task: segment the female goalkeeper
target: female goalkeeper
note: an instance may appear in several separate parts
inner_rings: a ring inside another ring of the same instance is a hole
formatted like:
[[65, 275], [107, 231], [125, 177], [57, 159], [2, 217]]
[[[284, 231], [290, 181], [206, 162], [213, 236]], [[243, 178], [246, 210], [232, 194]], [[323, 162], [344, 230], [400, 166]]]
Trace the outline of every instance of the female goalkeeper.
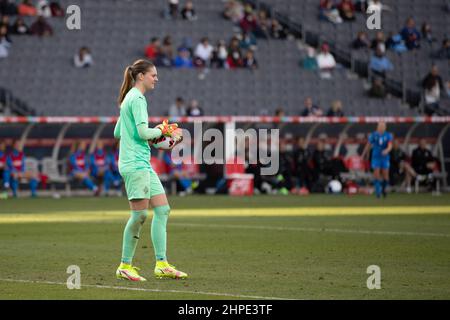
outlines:
[[140, 235], [141, 229], [148, 215], [149, 203], [154, 211], [151, 227], [151, 236], [156, 258], [154, 273], [157, 278], [187, 278], [187, 274], [178, 270], [167, 262], [166, 251], [166, 228], [170, 209], [164, 189], [157, 175], [150, 165], [150, 149], [148, 141], [163, 136], [172, 136], [177, 126], [176, 124], [168, 124], [166, 120], [155, 128], [148, 128], [148, 116], [146, 99], [144, 95], [146, 91], [153, 90], [158, 80], [156, 67], [150, 62], [145, 60], [138, 60], [133, 65], [126, 68], [118, 100], [120, 107], [120, 115], [114, 130], [114, 138], [120, 139], [119, 156], [119, 171], [124, 181], [131, 211], [131, 215], [125, 228], [123, 236], [122, 258], [121, 263], [116, 272], [117, 278], [135, 281], [147, 281], [138, 272], [138, 268], [132, 265], [132, 262]]

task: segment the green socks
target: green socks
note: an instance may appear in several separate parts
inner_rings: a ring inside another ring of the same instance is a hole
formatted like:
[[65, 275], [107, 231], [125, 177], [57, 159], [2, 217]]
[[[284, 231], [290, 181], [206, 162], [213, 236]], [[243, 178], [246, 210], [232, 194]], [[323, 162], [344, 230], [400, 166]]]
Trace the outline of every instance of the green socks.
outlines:
[[[132, 211], [124, 231], [123, 238], [122, 259], [122, 263], [131, 265], [135, 252], [139, 238], [141, 229], [148, 215], [148, 210], [140, 210], [138, 211]], [[151, 227], [151, 237], [157, 261], [166, 261], [167, 235], [166, 229], [167, 227], [167, 222], [170, 211], [170, 205], [155, 207]]]
[[154, 208], [154, 214], [151, 226], [151, 236], [156, 257], [156, 261], [167, 261], [166, 254], [167, 239], [167, 234], [166, 230], [168, 217], [170, 212], [170, 205], [167, 205]]
[[123, 237], [122, 260], [123, 263], [131, 265], [139, 238], [142, 226], [146, 219], [148, 214], [147, 210], [141, 210], [137, 211], [132, 211], [131, 216], [128, 221], [124, 231]]

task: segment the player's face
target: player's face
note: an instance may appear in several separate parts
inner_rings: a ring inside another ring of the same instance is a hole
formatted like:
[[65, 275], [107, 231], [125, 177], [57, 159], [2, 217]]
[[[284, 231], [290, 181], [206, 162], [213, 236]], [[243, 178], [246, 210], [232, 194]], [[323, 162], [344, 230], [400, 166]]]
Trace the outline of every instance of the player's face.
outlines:
[[384, 123], [379, 123], [377, 129], [378, 132], [383, 133], [386, 131], [386, 124]]
[[143, 75], [143, 79], [144, 85], [147, 90], [152, 90], [154, 89], [157, 82], [158, 82], [157, 71], [155, 67], [151, 67], [148, 72], [147, 72]]

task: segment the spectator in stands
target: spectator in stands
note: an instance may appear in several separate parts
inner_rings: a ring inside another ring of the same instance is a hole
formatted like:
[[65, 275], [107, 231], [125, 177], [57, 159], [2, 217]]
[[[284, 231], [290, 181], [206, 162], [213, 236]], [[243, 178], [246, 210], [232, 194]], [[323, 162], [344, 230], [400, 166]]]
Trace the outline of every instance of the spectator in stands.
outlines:
[[53, 31], [52, 27], [48, 24], [44, 17], [40, 16], [39, 16], [35, 22], [31, 25], [30, 30], [31, 34], [41, 36], [41, 37], [46, 36], [51, 36], [53, 35]]
[[182, 10], [181, 13], [182, 17], [184, 20], [193, 21], [197, 20], [197, 16], [195, 10], [193, 6], [193, 2], [189, 0], [187, 1], [186, 1], [185, 5]]
[[240, 28], [244, 31], [248, 33], [252, 33], [256, 31], [258, 27], [256, 17], [253, 11], [253, 9], [251, 5], [247, 3], [244, 7], [244, 16], [239, 23]]
[[204, 111], [203, 110], [199, 105], [198, 101], [194, 99], [191, 101], [187, 110], [187, 115], [191, 117], [203, 116], [204, 115]]
[[50, 7], [52, 14], [53, 17], [63, 17], [65, 16], [65, 12], [61, 6], [58, 1], [51, 1], [50, 3]]
[[400, 33], [408, 49], [411, 50], [420, 48], [420, 37], [421, 39], [420, 33], [416, 28], [415, 20], [412, 18], [408, 18], [408, 19], [405, 26], [401, 31]]
[[163, 40], [163, 43], [160, 49], [160, 60], [161, 66], [169, 67], [172, 66], [174, 57], [174, 49], [172, 43], [172, 39], [170, 36], [166, 36]]
[[214, 68], [223, 68], [227, 67], [226, 63], [228, 54], [228, 51], [224, 40], [220, 40], [217, 45], [215, 49], [213, 51], [211, 59], [211, 67]]
[[22, 16], [37, 16], [37, 12], [38, 14], [36, 7], [33, 5], [31, 0], [23, 0], [21, 4], [18, 7], [18, 14]]
[[102, 193], [107, 196], [113, 179], [109, 164], [107, 160], [107, 154], [104, 148], [104, 144], [100, 139], [97, 143], [96, 148], [92, 154], [90, 154], [90, 174], [92, 178], [98, 181], [103, 180], [103, 188]]
[[201, 41], [196, 47], [194, 55], [195, 57], [195, 66], [198, 67], [209, 67], [212, 56], [213, 51], [214, 49], [212, 45], [209, 42], [208, 38], [204, 37]]
[[240, 48], [245, 50], [249, 49], [256, 50], [257, 46], [256, 48], [257, 42], [255, 37], [252, 33], [248, 33], [244, 31], [242, 31], [240, 35], [238, 37], [240, 40]]
[[235, 23], [239, 23], [244, 16], [244, 8], [241, 2], [240, 2], [236, 0], [228, 0], [225, 5], [225, 8], [223, 12], [223, 16], [227, 19], [230, 20]]
[[446, 83], [446, 87], [447, 99], [450, 99], [450, 81], [447, 81]]
[[387, 94], [386, 88], [384, 84], [383, 79], [378, 77], [374, 77], [372, 81], [372, 83], [371, 87], [369, 91], [369, 96], [375, 98], [385, 98]]
[[93, 59], [89, 48], [87, 47], [81, 47], [79, 51], [74, 57], [74, 64], [76, 68], [87, 68], [93, 65]]
[[228, 51], [227, 64], [230, 69], [238, 68], [243, 66], [243, 59], [241, 51], [239, 47], [239, 42], [238, 38], [234, 37], [230, 40], [230, 45]]
[[390, 184], [395, 185], [401, 181], [398, 180], [403, 179], [402, 183], [402, 187], [405, 186], [408, 193], [411, 193], [411, 185], [412, 179], [416, 177], [416, 173], [410, 164], [407, 160], [406, 153], [400, 148], [400, 144], [397, 138], [393, 142], [393, 146], [390, 155]]
[[372, 40], [372, 42], [370, 46], [371, 49], [375, 51], [378, 49], [380, 49], [382, 53], [385, 53], [386, 51], [386, 42], [384, 33], [382, 31], [378, 31], [374, 40]]
[[335, 4], [334, 0], [321, 0], [319, 5], [320, 11], [320, 18], [335, 24], [339, 24], [343, 22], [338, 9], [336, 5]]
[[11, 46], [11, 42], [9, 39], [8, 33], [7, 31], [7, 27], [3, 25], [4, 26], [0, 26], [0, 59], [3, 58], [5, 58], [9, 56], [9, 50]]
[[382, 49], [378, 48], [375, 53], [376, 54], [372, 55], [370, 60], [369, 67], [371, 71], [377, 75], [383, 77], [381, 78], [385, 78], [387, 72], [393, 70], [394, 68], [391, 62], [384, 54], [381, 50]]
[[178, 49], [178, 54], [175, 59], [174, 63], [174, 67], [177, 68], [193, 68], [194, 66], [189, 50], [185, 49], [180, 49], [179, 51]]
[[402, 37], [401, 34], [395, 34], [391, 32], [387, 41], [386, 42], [386, 48], [392, 50], [397, 53], [400, 54], [404, 52], [408, 51], [408, 49], [405, 44], [405, 42]]
[[19, 35], [26, 35], [30, 34], [29, 28], [28, 27], [25, 23], [22, 17], [17, 17], [17, 18], [11, 29], [12, 34]]
[[307, 97], [304, 102], [304, 107], [306, 108], [302, 111], [301, 116], [305, 117], [312, 116], [322, 116], [323, 114], [323, 112], [320, 107], [314, 104], [313, 105], [313, 101], [311, 97]]
[[284, 39], [287, 37], [287, 33], [283, 26], [281, 25], [277, 19], [272, 19], [271, 21], [270, 32], [270, 36], [274, 39]]
[[441, 47], [436, 53], [434, 57], [437, 59], [443, 59], [450, 60], [450, 39], [444, 39]]
[[10, 21], [10, 17], [7, 15], [3, 15], [2, 17], [1, 15], [0, 23], [0, 27], [2, 26], [6, 26], [8, 34], [9, 33], [12, 31], [11, 28], [12, 27]]
[[336, 67], [336, 61], [334, 57], [330, 52], [330, 48], [328, 44], [329, 43], [325, 43], [323, 44], [322, 44], [320, 53], [316, 57], [319, 69], [322, 77], [325, 78], [329, 78], [331, 77], [331, 73]]
[[0, 14], [8, 15], [9, 16], [16, 15], [18, 14], [18, 10], [17, 5], [16, 5], [14, 0], [0, 0]]
[[145, 48], [145, 56], [151, 61], [155, 63], [157, 62], [159, 54], [160, 54], [160, 42], [159, 38], [155, 37], [154, 37], [150, 40], [150, 44]]
[[22, 146], [18, 140], [13, 144], [13, 148], [11, 152], [8, 157], [9, 159], [10, 183], [14, 198], [17, 197], [17, 191], [20, 180], [24, 179], [29, 181], [31, 192], [31, 197], [37, 197], [36, 193], [39, 181], [39, 177], [38, 172], [32, 172], [26, 168], [26, 157]]
[[247, 50], [245, 57], [243, 61], [243, 67], [251, 70], [255, 70], [258, 69], [258, 64], [256, 59], [254, 56], [254, 51], [252, 50]]
[[173, 19], [177, 19], [179, 11], [178, 13], [179, 0], [168, 0], [168, 6], [169, 17]]
[[344, 115], [342, 103], [340, 100], [335, 100], [334, 102], [333, 100], [331, 107], [328, 112], [327, 115], [327, 117], [344, 117]]
[[424, 90], [425, 106], [425, 112], [429, 115], [436, 113], [440, 113], [440, 108], [439, 101], [440, 103], [441, 90], [444, 90], [443, 80], [439, 74], [438, 66], [434, 65], [431, 70], [429, 74], [424, 78], [422, 82], [422, 86]]
[[371, 47], [371, 44], [369, 40], [366, 32], [362, 31], [360, 31], [357, 36], [357, 37], [352, 43], [352, 48], [357, 50], [360, 49], [366, 49]]
[[341, 0], [340, 4], [338, 6], [339, 14], [343, 21], [353, 21], [356, 19], [355, 14], [355, 7], [351, 0]]
[[308, 47], [307, 50], [307, 56], [300, 62], [303, 69], [307, 70], [314, 71], [318, 69], [318, 65], [317, 62], [315, 49], [312, 47]]
[[272, 25], [267, 13], [265, 10], [260, 10], [258, 13], [257, 24], [257, 28], [254, 32], [254, 33], [257, 38], [261, 38], [268, 39], [270, 36], [270, 30]]
[[294, 151], [293, 158], [294, 159], [295, 175], [297, 179], [297, 185], [300, 189], [300, 192], [309, 192], [311, 189], [312, 178], [311, 171], [310, 162], [311, 158], [311, 154], [306, 145], [305, 138], [299, 137], [297, 141], [297, 145]]
[[181, 97], [177, 97], [175, 103], [171, 105], [170, 109], [169, 110], [169, 116], [173, 117], [174, 116], [179, 117], [186, 116], [186, 110], [184, 104], [184, 99]]
[[99, 189], [90, 178], [89, 166], [89, 162], [86, 153], [86, 144], [83, 140], [74, 145], [69, 155], [69, 175], [70, 177], [80, 181], [92, 191], [97, 195], [99, 194]]
[[434, 38], [431, 26], [428, 22], [424, 22], [422, 25], [421, 32], [421, 37], [425, 40], [426, 40], [429, 45], [433, 45], [431, 44], [436, 41], [436, 38]]
[[277, 117], [281, 118], [285, 116], [285, 112], [283, 108], [282, 107], [278, 107], [275, 111], [275, 117]]
[[37, 4], [37, 15], [39, 16], [43, 16], [44, 18], [48, 18], [52, 17], [52, 13], [49, 2], [46, 0], [39, 0]]
[[2, 179], [2, 184], [0, 185], [0, 189], [8, 190], [10, 186], [10, 166], [7, 153], [6, 146], [5, 142], [1, 141], [0, 142], [0, 179]]
[[413, 151], [412, 156], [412, 166], [417, 175], [421, 175], [420, 180], [425, 181], [430, 184], [436, 181], [434, 178], [433, 173], [439, 173], [439, 163], [437, 160], [428, 149], [425, 139], [420, 139], [418, 147]]

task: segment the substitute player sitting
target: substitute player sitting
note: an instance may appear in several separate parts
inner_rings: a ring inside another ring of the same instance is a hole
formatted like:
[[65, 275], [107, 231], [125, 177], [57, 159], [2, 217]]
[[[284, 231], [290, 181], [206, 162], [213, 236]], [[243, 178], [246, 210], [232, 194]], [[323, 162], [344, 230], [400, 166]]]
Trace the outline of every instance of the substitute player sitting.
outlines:
[[100, 139], [97, 143], [96, 149], [94, 151], [90, 156], [90, 166], [91, 170], [90, 173], [93, 178], [98, 180], [103, 179], [103, 193], [106, 194], [108, 193], [112, 180], [112, 175], [109, 164], [107, 160], [107, 154], [104, 149], [104, 144]]
[[8, 165], [11, 175], [11, 187], [13, 192], [13, 196], [17, 198], [17, 191], [20, 180], [25, 180], [29, 181], [31, 192], [31, 197], [36, 197], [36, 193], [37, 189], [39, 176], [37, 172], [33, 172], [26, 169], [25, 162], [25, 155], [23, 151], [23, 147], [19, 141], [16, 141], [13, 146], [13, 151], [8, 155], [9, 160]]
[[374, 179], [375, 193], [377, 198], [386, 197], [386, 189], [389, 179], [390, 157], [390, 153], [392, 149], [392, 144], [393, 138], [392, 134], [386, 131], [386, 123], [380, 122], [377, 127], [377, 130], [369, 135], [368, 142], [362, 154], [362, 158], [365, 158], [371, 148], [372, 149], [371, 164], [374, 174]]
[[2, 182], [1, 187], [5, 189], [5, 192], [9, 189], [10, 185], [10, 170], [8, 164], [8, 155], [6, 151], [6, 145], [4, 142], [0, 142], [0, 179], [2, 179]]
[[80, 181], [92, 191], [97, 195], [98, 193], [98, 188], [90, 178], [89, 175], [89, 169], [88, 160], [85, 152], [86, 148], [86, 144], [84, 141], [80, 141], [75, 147], [75, 151], [69, 155], [69, 176], [75, 179]]

